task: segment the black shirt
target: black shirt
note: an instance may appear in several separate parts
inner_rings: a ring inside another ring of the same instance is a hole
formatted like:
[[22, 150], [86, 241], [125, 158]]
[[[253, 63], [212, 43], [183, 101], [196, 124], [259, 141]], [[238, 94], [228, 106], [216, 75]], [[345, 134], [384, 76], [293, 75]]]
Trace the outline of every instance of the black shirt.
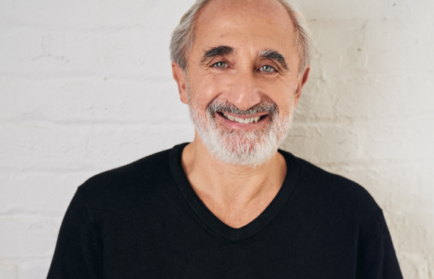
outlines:
[[170, 279], [179, 278], [194, 279], [291, 278], [302, 279], [319, 278], [342, 279], [361, 278], [372, 279], [383, 278], [398, 279], [402, 277], [388, 229], [381, 210], [365, 189], [353, 182], [322, 170], [307, 162], [281, 150], [287, 164], [287, 174], [280, 190], [268, 207], [252, 222], [239, 229], [231, 228], [218, 219], [202, 202], [191, 187], [181, 165], [181, 153], [186, 144], [182, 144], [127, 165], [92, 177], [79, 187], [64, 217], [48, 278], [71, 278], [142, 279], [147, 278]]

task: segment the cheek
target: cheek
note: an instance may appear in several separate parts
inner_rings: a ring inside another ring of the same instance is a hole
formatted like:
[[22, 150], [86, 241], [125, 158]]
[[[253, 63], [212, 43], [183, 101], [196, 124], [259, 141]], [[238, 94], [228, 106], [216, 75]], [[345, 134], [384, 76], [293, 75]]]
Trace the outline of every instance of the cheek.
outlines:
[[225, 89], [229, 88], [227, 80], [220, 77], [216, 77], [210, 74], [210, 75], [203, 76], [194, 83], [191, 88], [191, 97], [197, 108], [202, 111], [206, 111], [208, 104], [215, 99], [220, 95], [225, 92]]
[[[289, 116], [292, 110], [293, 103], [293, 99], [292, 97], [290, 98], [283, 98], [280, 100], [279, 100], [277, 104], [279, 108], [279, 117], [282, 117]], [[292, 93], [291, 96], [293, 96]]]
[[276, 83], [269, 84], [261, 90], [266, 97], [267, 97], [277, 105], [279, 109], [279, 114], [285, 116], [289, 115], [292, 109], [295, 92], [295, 85], [288, 85], [288, 83], [282, 84], [284, 83], [274, 82]]

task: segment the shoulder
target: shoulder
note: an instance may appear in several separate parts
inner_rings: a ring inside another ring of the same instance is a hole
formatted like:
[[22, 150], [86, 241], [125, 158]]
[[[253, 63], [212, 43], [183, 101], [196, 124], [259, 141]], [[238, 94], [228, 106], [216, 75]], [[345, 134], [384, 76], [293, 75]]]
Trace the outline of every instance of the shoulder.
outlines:
[[350, 211], [354, 210], [355, 211], [365, 212], [370, 214], [380, 209], [373, 197], [363, 186], [347, 178], [327, 171], [312, 164], [302, 159], [297, 158], [300, 164], [300, 173], [304, 180], [310, 183], [314, 189], [320, 193], [325, 198], [337, 206]]
[[148, 156], [131, 163], [96, 175], [90, 178], [86, 181], [78, 188], [77, 193], [83, 197], [86, 203], [92, 207], [98, 207], [98, 208], [110, 206], [120, 203], [124, 204], [129, 202], [133, 197], [139, 193], [154, 191], [157, 186], [166, 178], [170, 176], [169, 155], [172, 149], [168, 149]]
[[319, 204], [325, 211], [350, 218], [362, 219], [375, 213], [381, 212], [381, 209], [368, 191], [364, 187], [349, 179], [339, 175], [331, 173], [300, 158], [294, 156], [288, 153], [293, 159], [298, 168], [298, 190], [304, 195], [304, 199], [309, 199], [314, 203]]

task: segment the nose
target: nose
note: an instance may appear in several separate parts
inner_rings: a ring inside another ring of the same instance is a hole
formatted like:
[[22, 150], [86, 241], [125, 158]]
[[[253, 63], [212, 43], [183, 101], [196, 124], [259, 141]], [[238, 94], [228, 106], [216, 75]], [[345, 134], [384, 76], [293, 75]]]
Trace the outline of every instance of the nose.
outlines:
[[232, 77], [232, 81], [231, 81], [227, 96], [229, 102], [235, 105], [238, 109], [242, 110], [246, 110], [260, 103], [261, 99], [259, 89], [256, 84], [254, 74], [251, 69], [237, 69], [236, 73]]

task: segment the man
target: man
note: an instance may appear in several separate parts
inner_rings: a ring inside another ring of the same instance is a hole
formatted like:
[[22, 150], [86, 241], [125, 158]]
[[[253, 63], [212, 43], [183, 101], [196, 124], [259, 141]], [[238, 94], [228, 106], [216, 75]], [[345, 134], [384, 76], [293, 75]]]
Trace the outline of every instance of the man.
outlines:
[[172, 36], [171, 48], [173, 76], [178, 85], [181, 101], [188, 105], [196, 130], [194, 141], [150, 156], [126, 166], [95, 176], [80, 186], [64, 218], [48, 278], [314, 278], [395, 278], [402, 278], [390, 236], [381, 209], [362, 187], [346, 179], [326, 172], [277, 148], [287, 134], [303, 86], [309, 76], [310, 39], [299, 14], [291, 6], [280, 0], [199, 0], [183, 18]]

